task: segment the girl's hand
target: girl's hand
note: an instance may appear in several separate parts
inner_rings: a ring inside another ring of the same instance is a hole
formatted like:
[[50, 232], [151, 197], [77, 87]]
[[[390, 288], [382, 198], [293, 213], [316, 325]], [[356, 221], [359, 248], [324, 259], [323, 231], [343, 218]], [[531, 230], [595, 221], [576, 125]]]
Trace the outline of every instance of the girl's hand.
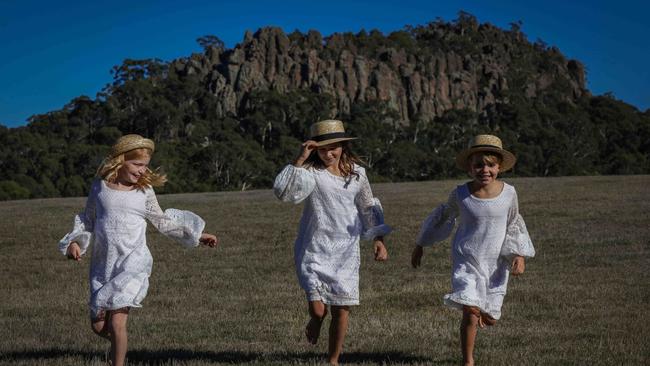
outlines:
[[511, 274], [515, 276], [519, 275], [524, 273], [525, 267], [525, 261], [524, 257], [520, 256], [515, 256], [512, 261]]
[[81, 251], [80, 247], [78, 243], [73, 241], [69, 245], [67, 249], [66, 254], [67, 258], [72, 259], [76, 261], [81, 261]]
[[218, 244], [218, 238], [214, 235], [207, 233], [202, 233], [199, 242], [204, 245], [208, 246], [212, 248], [216, 247]]
[[388, 258], [388, 253], [383, 241], [383, 238], [376, 238], [374, 241], [374, 257], [375, 261], [386, 261]]
[[294, 166], [299, 167], [301, 167], [303, 164], [309, 157], [313, 151], [317, 148], [317, 143], [312, 140], [308, 140], [301, 144], [301, 150], [298, 156], [294, 162]]
[[412, 252], [411, 263], [414, 269], [421, 265], [421, 259], [423, 255], [423, 247], [416, 245], [413, 250]]

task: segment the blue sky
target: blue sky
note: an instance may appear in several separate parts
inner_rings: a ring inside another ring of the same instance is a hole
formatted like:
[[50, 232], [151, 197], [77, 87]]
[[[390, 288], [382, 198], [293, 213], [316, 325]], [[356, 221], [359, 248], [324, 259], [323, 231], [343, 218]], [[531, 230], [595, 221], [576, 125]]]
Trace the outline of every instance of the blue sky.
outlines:
[[373, 1], [337, 0], [321, 1], [136, 1], [61, 1], [1, 0], [0, 5], [0, 123], [10, 127], [24, 125], [29, 116], [59, 109], [75, 97], [86, 94], [92, 98], [111, 80], [110, 69], [127, 58], [159, 58], [166, 61], [201, 51], [195, 39], [210, 33], [223, 39], [229, 49], [241, 41], [246, 30], [254, 31], [263, 26], [278, 26], [289, 32], [297, 29], [304, 32], [314, 28], [324, 35], [339, 32], [378, 29], [386, 33], [411, 25], [425, 24], [438, 18], [454, 20], [461, 9], [476, 16], [480, 22], [487, 22], [506, 29], [512, 21], [523, 21], [523, 31], [532, 42], [540, 38], [549, 45], [556, 45], [567, 57], [578, 59], [586, 65], [588, 88], [597, 95], [609, 92], [642, 110], [650, 108], [650, 6], [648, 1], [586, 1], [550, 0], [533, 2], [519, 1], [448, 1], [429, 0]]

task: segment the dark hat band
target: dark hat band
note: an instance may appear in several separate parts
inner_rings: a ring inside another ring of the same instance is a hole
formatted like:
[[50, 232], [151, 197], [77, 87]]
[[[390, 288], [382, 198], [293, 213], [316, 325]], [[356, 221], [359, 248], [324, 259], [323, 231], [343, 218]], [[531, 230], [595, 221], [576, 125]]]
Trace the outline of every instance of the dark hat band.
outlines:
[[328, 140], [338, 138], [345, 138], [347, 137], [344, 132], [334, 132], [336, 133], [331, 133], [320, 135], [311, 138], [315, 141], [320, 142], [326, 140]]
[[484, 145], [474, 145], [470, 147], [470, 149], [479, 148], [493, 148], [501, 150], [504, 150], [500, 147], [495, 145], [482, 144]]

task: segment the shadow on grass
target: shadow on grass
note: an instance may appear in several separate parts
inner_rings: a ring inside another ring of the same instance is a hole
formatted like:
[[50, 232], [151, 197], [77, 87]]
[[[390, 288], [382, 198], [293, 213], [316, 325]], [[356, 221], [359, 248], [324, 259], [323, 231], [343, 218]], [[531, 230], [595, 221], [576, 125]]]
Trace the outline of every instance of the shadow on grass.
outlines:
[[[215, 352], [205, 351], [194, 351], [182, 349], [156, 350], [140, 350], [136, 349], [128, 351], [127, 357], [130, 364], [145, 365], [151, 365], [172, 364], [179, 361], [197, 361], [223, 363], [250, 363], [263, 361], [281, 363], [307, 363], [312, 364], [324, 361], [325, 353], [309, 352], [274, 352], [268, 353], [232, 351]], [[457, 360], [434, 360], [430, 358], [407, 354], [397, 351], [388, 351], [384, 352], [351, 352], [342, 354], [341, 363], [410, 364], [422, 364], [433, 365], [452, 364]], [[0, 355], [0, 360], [27, 361], [27, 360], [40, 361], [48, 359], [75, 357], [81, 358], [86, 361], [104, 360], [104, 355], [97, 352], [60, 349], [46, 349], [42, 350], [11, 352]]]

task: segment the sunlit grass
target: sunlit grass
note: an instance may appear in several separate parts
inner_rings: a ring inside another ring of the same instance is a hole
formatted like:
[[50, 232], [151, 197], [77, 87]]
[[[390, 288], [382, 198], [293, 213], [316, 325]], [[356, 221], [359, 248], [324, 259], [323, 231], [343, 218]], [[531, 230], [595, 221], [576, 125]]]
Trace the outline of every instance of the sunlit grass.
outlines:
[[[650, 357], [647, 305], [650, 299], [650, 187], [649, 176], [532, 178], [506, 179], [517, 187], [522, 212], [538, 252], [537, 257], [527, 263], [527, 271], [522, 277], [511, 280], [502, 319], [497, 326], [479, 333], [476, 352], [479, 365], [575, 365], [646, 364]], [[133, 309], [129, 321], [129, 365], [202, 365], [235, 364], [303, 365], [321, 362], [327, 347], [326, 327], [318, 346], [308, 346], [302, 335], [307, 316], [306, 303], [295, 277], [291, 248], [302, 207], [278, 202], [268, 190], [237, 193], [213, 193], [159, 196], [161, 206], [193, 210], [207, 219], [207, 229], [221, 237], [221, 248], [186, 250], [151, 230], [147, 237], [155, 260], [150, 290], [142, 309]], [[458, 332], [460, 313], [442, 306], [442, 297], [450, 288], [449, 241], [425, 252], [423, 267], [416, 271], [409, 267], [410, 252], [420, 224], [429, 211], [444, 200], [457, 181], [379, 184], [372, 187], [384, 206], [387, 222], [397, 229], [387, 240], [390, 256], [388, 263], [373, 263], [369, 244], [362, 242], [361, 306], [353, 308], [343, 363], [351, 364], [451, 365], [460, 363]], [[56, 250], [56, 241], [69, 230], [74, 213], [83, 208], [84, 198], [0, 202], [0, 364], [25, 365], [103, 365], [107, 343], [90, 332], [87, 309], [89, 257], [79, 264], [64, 259]]]

